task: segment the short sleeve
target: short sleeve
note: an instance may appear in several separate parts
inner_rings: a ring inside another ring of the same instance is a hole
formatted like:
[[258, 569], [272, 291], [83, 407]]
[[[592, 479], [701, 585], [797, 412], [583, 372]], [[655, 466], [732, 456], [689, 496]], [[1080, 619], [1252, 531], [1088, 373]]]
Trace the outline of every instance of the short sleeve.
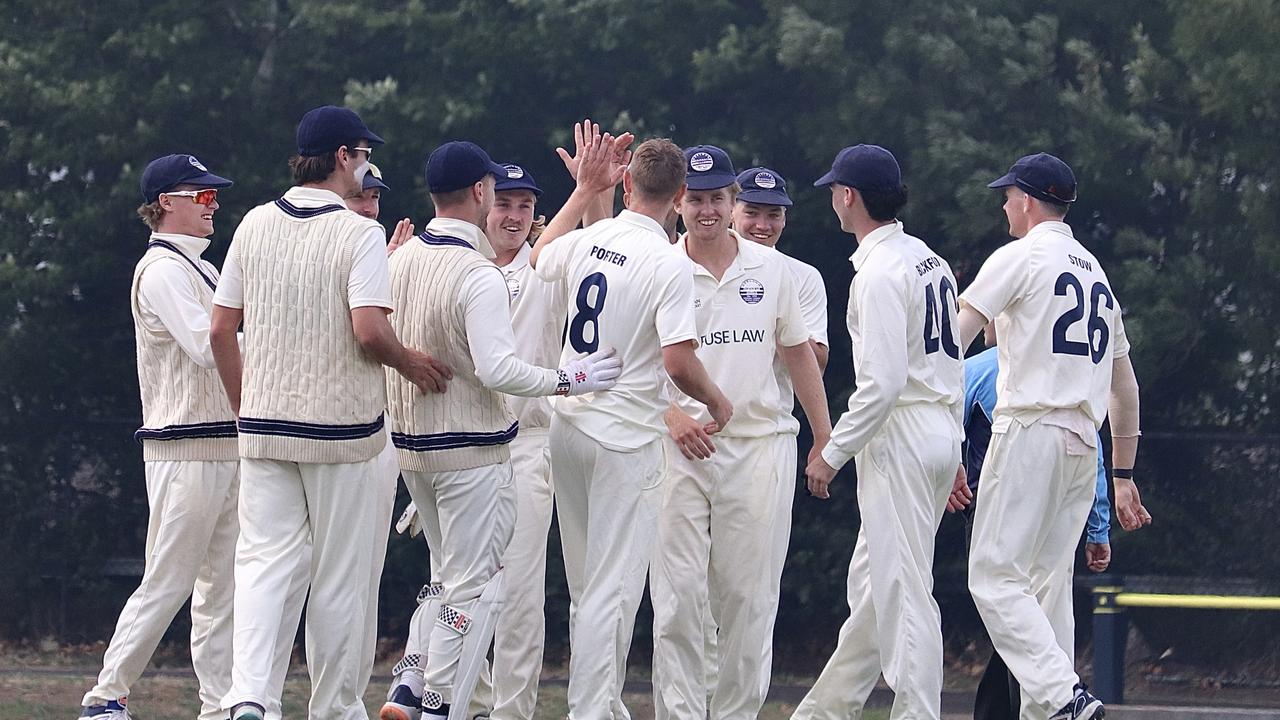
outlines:
[[820, 273], [810, 265], [800, 263], [800, 269], [796, 276], [796, 286], [801, 312], [811, 340], [828, 347], [828, 322], [826, 289]]
[[1123, 320], [1123, 312], [1118, 300], [1116, 300], [1116, 306], [1114, 314], [1114, 328], [1112, 334], [1112, 350], [1113, 358], [1118, 358], [1126, 356], [1130, 353], [1130, 344], [1128, 340]]
[[690, 260], [669, 252], [657, 266], [658, 275], [655, 279], [655, 289], [657, 293], [655, 323], [661, 346], [665, 347], [689, 340], [696, 340], [697, 336], [694, 308], [693, 273]]
[[393, 308], [385, 234], [379, 227], [371, 228], [356, 241], [348, 283], [348, 307], [352, 309], [360, 307], [381, 307], [389, 309]]
[[988, 321], [1003, 313], [1012, 303], [1024, 294], [1028, 275], [1025, 249], [1026, 245], [1015, 241], [996, 250], [982, 266], [971, 285], [960, 296], [961, 302], [966, 303], [982, 314]]
[[778, 316], [776, 326], [776, 341], [780, 347], [791, 347], [807, 343], [812, 336], [801, 311], [799, 295], [793, 277], [788, 269], [784, 268], [780, 274], [781, 295], [778, 307]]
[[237, 309], [243, 309], [243, 274], [240, 262], [240, 255], [237, 241], [233, 239], [223, 264], [214, 297], [213, 303], [220, 306]]
[[559, 238], [555, 239], [541, 249], [534, 271], [539, 278], [547, 282], [563, 281], [567, 279], [568, 262], [571, 255], [571, 251], [580, 231], [573, 231]]

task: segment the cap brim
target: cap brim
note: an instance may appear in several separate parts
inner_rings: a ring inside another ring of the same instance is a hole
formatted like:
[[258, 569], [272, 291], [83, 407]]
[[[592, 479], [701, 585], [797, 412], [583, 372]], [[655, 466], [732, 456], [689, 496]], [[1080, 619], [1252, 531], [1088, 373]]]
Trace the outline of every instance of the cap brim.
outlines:
[[523, 190], [533, 193], [535, 197], [540, 197], [542, 193], [540, 189], [533, 185], [522, 180], [508, 180], [504, 181], [500, 180], [495, 186], [495, 192]]
[[764, 205], [773, 205], [787, 207], [791, 207], [793, 204], [789, 197], [784, 193], [777, 190], [757, 189], [752, 189], [748, 190], [744, 190], [738, 194], [737, 199], [740, 201]]
[[496, 180], [507, 177], [508, 168], [490, 161], [488, 165], [488, 173], [493, 174]]
[[1013, 173], [1011, 172], [987, 184], [987, 188], [997, 189], [1012, 186], [1016, 184], [1016, 179]]
[[689, 190], [710, 190], [723, 188], [734, 184], [737, 180], [737, 176], [733, 174], [701, 174], [693, 176], [686, 176], [686, 183]]
[[362, 191], [374, 189], [390, 190], [390, 187], [371, 173], [366, 173], [364, 180], [362, 182]]
[[370, 131], [366, 126], [364, 138], [372, 145], [382, 145], [386, 142], [379, 136], [371, 130]]
[[234, 183], [229, 179], [207, 172], [191, 178], [185, 179], [179, 184], [186, 184], [197, 185], [208, 188], [223, 188], [232, 186]]
[[838, 182], [838, 180], [834, 171], [830, 171], [814, 182], [814, 187], [826, 187]]

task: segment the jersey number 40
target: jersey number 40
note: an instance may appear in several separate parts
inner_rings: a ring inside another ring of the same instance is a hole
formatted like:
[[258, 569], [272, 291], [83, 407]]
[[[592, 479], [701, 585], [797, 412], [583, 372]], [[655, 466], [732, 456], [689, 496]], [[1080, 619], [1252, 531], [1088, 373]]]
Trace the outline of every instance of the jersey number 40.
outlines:
[[1080, 280], [1072, 273], [1064, 272], [1057, 279], [1055, 286], [1055, 296], [1075, 295], [1075, 305], [1057, 319], [1053, 326], [1052, 343], [1052, 353], [1059, 354], [1089, 357], [1094, 364], [1099, 364], [1105, 355], [1110, 336], [1110, 330], [1105, 320], [1099, 315], [1100, 301], [1104, 302], [1107, 309], [1115, 307], [1113, 297], [1108, 287], [1101, 282], [1095, 282], [1090, 291], [1088, 301], [1087, 342], [1068, 340], [1067, 334], [1070, 327], [1086, 317], [1086, 296]]
[[[572, 348], [578, 353], [591, 353], [598, 350], [600, 333], [598, 319], [604, 307], [608, 285], [606, 276], [602, 273], [596, 272], [585, 277], [579, 287], [576, 298], [576, 312], [569, 326], [568, 338]], [[586, 339], [588, 325], [590, 329], [590, 340]]]
[[954, 337], [952, 320], [957, 312], [957, 293], [952, 281], [944, 275], [938, 282], [936, 290], [932, 285], [926, 284], [924, 288], [925, 313], [923, 329], [924, 350], [926, 355], [934, 354], [941, 349], [950, 357], [959, 360], [960, 350]]

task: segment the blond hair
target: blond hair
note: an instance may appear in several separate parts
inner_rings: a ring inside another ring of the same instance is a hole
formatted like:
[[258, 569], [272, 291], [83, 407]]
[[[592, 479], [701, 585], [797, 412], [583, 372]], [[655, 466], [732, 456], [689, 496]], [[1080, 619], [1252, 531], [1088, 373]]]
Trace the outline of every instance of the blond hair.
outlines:
[[142, 220], [153, 232], [158, 230], [162, 219], [167, 213], [160, 205], [158, 198], [157, 200], [149, 203], [145, 203], [137, 208], [137, 214]]

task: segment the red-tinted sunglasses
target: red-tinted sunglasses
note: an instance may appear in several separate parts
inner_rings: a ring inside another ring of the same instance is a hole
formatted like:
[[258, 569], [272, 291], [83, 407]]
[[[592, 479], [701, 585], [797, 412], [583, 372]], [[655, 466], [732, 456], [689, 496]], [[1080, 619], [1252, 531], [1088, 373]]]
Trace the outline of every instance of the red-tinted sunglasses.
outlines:
[[191, 190], [166, 192], [160, 194], [171, 196], [176, 196], [191, 197], [195, 203], [206, 206], [210, 206], [217, 200], [218, 190], [210, 188], [209, 189]]

